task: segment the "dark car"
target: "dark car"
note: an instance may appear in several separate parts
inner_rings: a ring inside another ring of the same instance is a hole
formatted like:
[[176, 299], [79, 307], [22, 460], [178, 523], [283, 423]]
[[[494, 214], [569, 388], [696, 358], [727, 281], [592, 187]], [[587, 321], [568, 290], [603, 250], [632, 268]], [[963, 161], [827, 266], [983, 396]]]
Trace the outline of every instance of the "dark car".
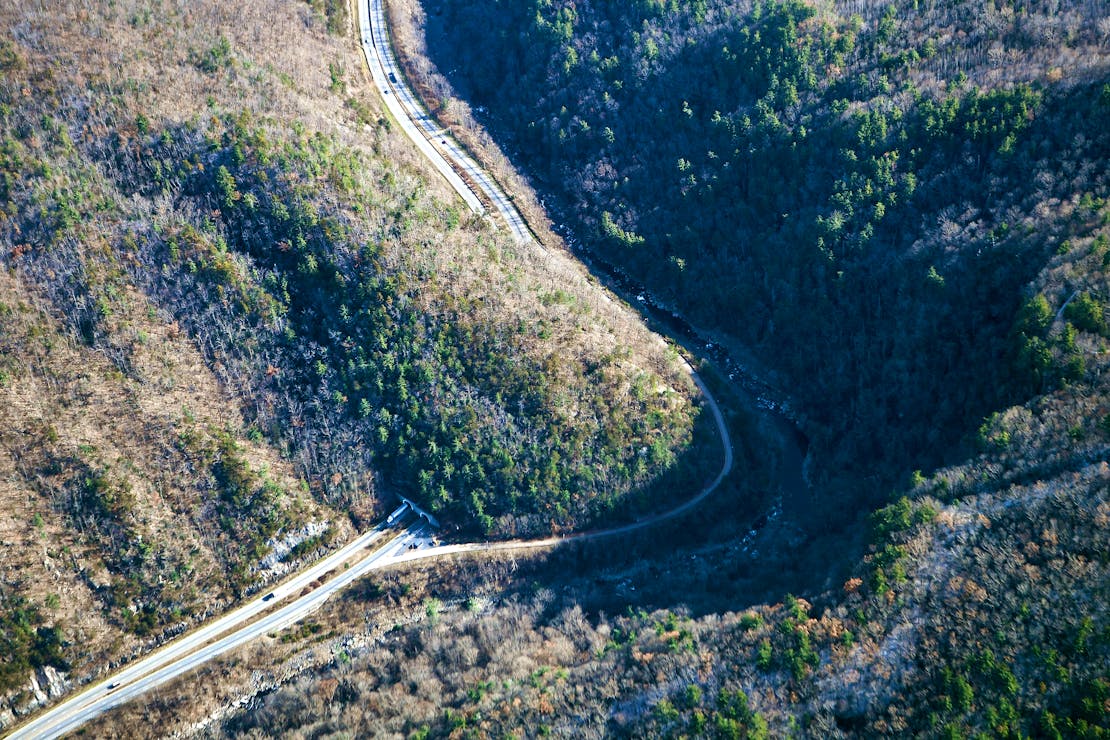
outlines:
[[269, 593], [263, 597], [262, 601], [267, 601], [271, 600], [275, 598], [275, 592], [271, 592]]

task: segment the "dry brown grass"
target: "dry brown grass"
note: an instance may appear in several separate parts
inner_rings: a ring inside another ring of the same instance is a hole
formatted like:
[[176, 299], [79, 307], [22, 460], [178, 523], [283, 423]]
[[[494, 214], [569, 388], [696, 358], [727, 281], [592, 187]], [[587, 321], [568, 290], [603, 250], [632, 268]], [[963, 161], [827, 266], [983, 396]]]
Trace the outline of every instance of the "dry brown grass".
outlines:
[[[211, 115], [210, 98], [222, 109], [242, 109], [279, 121], [299, 121], [309, 130], [335, 136], [342, 145], [379, 154], [444, 202], [455, 202], [454, 194], [400, 132], [384, 134], [361, 124], [345, 102], [355, 97], [381, 118], [386, 115], [374, 89], [353, 31], [342, 38], [328, 35], [306, 4], [294, 1], [177, 3], [165, 9], [165, 17], [150, 17], [146, 4], [135, 0], [86, 10], [84, 2], [29, 12], [19, 22], [34, 29], [39, 53], [56, 61], [52, 68], [72, 75], [66, 85], [103, 84], [132, 98], [131, 105], [153, 120], [180, 121]], [[444, 235], [431, 225], [418, 228], [409, 243], [426, 247], [425, 257], [456, 295], [496, 297], [487, 314], [494, 318], [512, 315], [533, 322], [554, 318], [563, 341], [550, 341], [545, 352], [575, 357], [604, 355], [619, 345], [630, 352], [626, 375], [631, 376], [640, 368], [666, 374], [687, 395], [693, 390], [679, 368], [668, 360], [659, 339], [646, 330], [640, 317], [600, 288], [584, 268], [561, 249], [561, 241], [546, 228], [546, 218], [533, 191], [479, 129], [470, 126], [472, 141], [508, 192], [513, 194], [548, 249], [513, 244], [501, 231], [491, 232], [477, 219], [464, 217], [467, 228]], [[211, 48], [222, 35], [229, 41], [233, 63], [215, 79], [190, 62], [191, 56]], [[565, 327], [564, 309], [543, 307], [535, 298], [557, 289], [573, 295], [580, 309], [577, 322]], [[342, 68], [344, 91], [332, 92], [329, 63]], [[61, 34], [50, 34], [52, 28], [67, 29]], [[486, 232], [476, 245], [475, 232]]]
[[[558, 333], [547, 354], [552, 357], [598, 357], [618, 348], [628, 353], [618, 369], [625, 380], [642, 371], [660, 375], [682, 398], [693, 392], [690, 381], [677, 365], [661, 338], [646, 331], [640, 315], [598, 283], [555, 232], [535, 190], [474, 117], [469, 104], [458, 96], [444, 76], [428, 61], [423, 30], [425, 19], [423, 7], [415, 0], [387, 0], [386, 5], [394, 48], [409, 80], [440, 123], [449, 129], [512, 198], [540, 243], [521, 245], [505, 243], [502, 249], [511, 259], [510, 269], [525, 269], [533, 279], [527, 284], [531, 293], [514, 290], [515, 295], [501, 294], [499, 301], [489, 307], [493, 316], [502, 310], [525, 316], [532, 321], [554, 321]], [[552, 295], [558, 290], [575, 297], [573, 310], [544, 310], [534, 300], [536, 296]], [[458, 276], [468, 284], [464, 295], [481, 295], [488, 278], [481, 273]], [[517, 290], [520, 284], [510, 278], [508, 284]], [[476, 255], [472, 253], [464, 258], [473, 264]]]
[[[77, 646], [76, 676], [83, 676], [150, 644], [126, 632], [115, 619], [110, 619], [96, 590], [112, 582], [102, 549], [70, 519], [68, 499], [82, 483], [70, 469], [55, 469], [53, 461], [81, 460], [92, 469], [107, 469], [130, 484], [135, 498], [126, 522], [138, 538], [150, 544], [165, 566], [157, 577], [173, 578], [171, 566], [188, 564], [189, 572], [183, 585], [186, 613], [201, 616], [226, 604], [223, 545], [201, 521], [204, 495], [175, 441], [184, 429], [243, 429], [234, 401], [227, 396], [186, 338], [163, 320], [151, 319], [140, 294], [132, 295], [130, 314], [114, 317], [138, 338], [133, 355], [140, 377], [125, 377], [108, 359], [79, 342], [44, 308], [33, 305], [35, 292], [10, 273], [0, 273], [0, 303], [7, 307], [2, 335], [8, 379], [0, 392], [0, 506], [7, 514], [0, 523], [0, 539], [4, 544], [3, 592], [7, 596], [22, 596], [35, 605]], [[299, 496], [291, 466], [270, 448], [254, 444], [250, 457], [288, 490], [287, 505], [300, 508], [306, 518], [336, 518], [334, 514]], [[184, 414], [194, 415], [195, 421], [185, 422]]]
[[[305, 619], [318, 629], [314, 635], [297, 636], [299, 625], [250, 643], [97, 719], [86, 728], [92, 736], [139, 738], [208, 735], [238, 707], [338, 661], [344, 665], [352, 655], [368, 650], [384, 650], [395, 641], [390, 633], [415, 625], [429, 623], [426, 606], [433, 594], [460, 593], [473, 584], [477, 593], [492, 593], [505, 586], [518, 564], [512, 556], [482, 556], [455, 560], [396, 567], [371, 575], [364, 581], [376, 584], [381, 594], [370, 598], [339, 596]], [[416, 661], [406, 673], [415, 679], [431, 680], [431, 666]], [[394, 687], [393, 698], [407, 705], [410, 701], [403, 682]], [[325, 680], [319, 689], [322, 694], [335, 691], [333, 681]], [[434, 703], [427, 703], [422, 709], [435, 715], [440, 710]], [[458, 602], [445, 607], [453, 613], [459, 610]], [[363, 588], [363, 582], [351, 587], [357, 591]], [[455, 648], [465, 652], [465, 644]]]

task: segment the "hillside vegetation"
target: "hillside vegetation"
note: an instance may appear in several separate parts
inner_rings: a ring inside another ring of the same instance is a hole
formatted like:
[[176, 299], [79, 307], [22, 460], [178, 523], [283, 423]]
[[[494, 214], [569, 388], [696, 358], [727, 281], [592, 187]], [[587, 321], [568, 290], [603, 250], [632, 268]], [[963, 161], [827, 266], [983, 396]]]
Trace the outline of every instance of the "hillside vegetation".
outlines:
[[[268, 646], [211, 669], [213, 676], [253, 668], [228, 695], [253, 697], [248, 707], [209, 704], [200, 725], [206, 737], [355, 735], [649, 737], [992, 737], [1105, 738], [1110, 687], [1110, 577], [1106, 555], [1110, 548], [1110, 437], [1105, 422], [1070, 423], [1085, 412], [1083, 394], [1062, 393], [1005, 414], [1014, 449], [1035, 436], [1058, 451], [1033, 464], [999, 447], [964, 465], [944, 469], [869, 517], [867, 554], [837, 587], [804, 598], [787, 595], [752, 607], [730, 582], [726, 553], [671, 532], [650, 543], [631, 543], [628, 561], [606, 547], [580, 552], [571, 547], [538, 561], [458, 561], [382, 574], [355, 587], [345, 598], [315, 617], [314, 636], [290, 635], [304, 644], [292, 664], [314, 666], [281, 673]], [[102, 728], [124, 726], [128, 717], [151, 716], [177, 727], [186, 684], [109, 718]], [[761, 535], [748, 543], [767, 558], [774, 543]], [[708, 599], [733, 607], [692, 613], [686, 604], [704, 606]]]
[[[1110, 732], [1110, 572], [1110, 405], [1107, 303], [1110, 299], [1110, 83], [1106, 57], [1110, 12], [1104, 2], [932, 3], [520, 2], [429, 0], [422, 9], [397, 5], [427, 27], [427, 51], [509, 151], [515, 151], [590, 254], [629, 274], [735, 347], [749, 346], [798, 401], [814, 440], [815, 518], [825, 524], [859, 516], [866, 530], [864, 553], [837, 586], [757, 603], [730, 572], [746, 570], [725, 548], [661, 534], [654, 553], [633, 564], [616, 553], [557, 553], [514, 578], [438, 583], [417, 619], [320, 663], [249, 709], [231, 711], [209, 734], [647, 737], [1106, 737]], [[787, 533], [773, 525], [732, 538], [756, 568], [779, 565]], [[349, 634], [394, 596], [368, 588], [334, 616]], [[423, 83], [445, 99], [439, 115], [466, 125], [466, 109], [433, 69]]]
[[[981, 429], [984, 452], [968, 462], [916, 478], [903, 497], [869, 515], [866, 553], [836, 588], [754, 604], [734, 583], [728, 550], [667, 532], [627, 561], [607, 548], [590, 553], [566, 551], [512, 573], [519, 564], [451, 563], [450, 575], [426, 585], [415, 605], [398, 596], [428, 579], [410, 570], [365, 583], [321, 619], [334, 635], [305, 646], [300, 659], [315, 666], [277, 681], [281, 689], [259, 695], [246, 683], [238, 690], [258, 699], [248, 708], [227, 707], [217, 722], [205, 722], [206, 736], [316, 736], [323, 734], [448, 736], [703, 737], [908, 737], [1101, 738], [1110, 734], [1110, 571], [1110, 412], [1105, 385], [1074, 385], [999, 414]], [[757, 569], [766, 558], [789, 558], [773, 551], [781, 530], [743, 539]], [[174, 699], [161, 697], [131, 709], [174, 722]], [[393, 629], [367, 631], [364, 624], [394, 618]], [[1106, 352], [1083, 356], [1104, 370]]]
[[468, 535], [519, 536], [594, 526], [665, 506], [696, 491], [715, 461], [687, 448], [712, 422], [700, 418], [694, 387], [678, 356], [566, 257], [515, 244], [502, 231], [471, 215], [423, 165], [377, 105], [343, 3], [276, 1], [246, 5], [215, 2], [155, 5], [140, 2], [7, 4], [0, 8], [0, 491], [5, 571], [0, 578], [0, 688], [18, 714], [45, 700], [27, 682], [32, 668], [74, 670], [79, 679], [219, 610], [323, 547], [341, 541], [407, 494]]
[[[629, 274], [732, 350], [750, 349], [771, 379], [791, 392], [813, 443], [808, 528], [766, 501], [772, 460], [760, 460], [689, 518], [618, 540], [396, 568], [361, 582], [300, 625], [264, 639], [97, 721], [95, 735], [522, 737], [1104, 737], [1110, 733], [1110, 351], [1110, 85], [1105, 2], [739, 2], [433, 0], [394, 14], [427, 21], [427, 49], [525, 168], [591, 257]], [[87, 633], [112, 656], [195, 607], [186, 590], [162, 585], [188, 553], [198, 580], [226, 578], [225, 599], [254, 586], [277, 537], [299, 531], [290, 560], [361, 521], [393, 490], [407, 491], [472, 532], [533, 533], [630, 513], [699, 483], [697, 444], [707, 425], [672, 357], [571, 267], [515, 246], [457, 208], [419, 169], [365, 90], [340, 4], [292, 1], [229, 6], [212, 0], [157, 14], [127, 2], [67, 11], [75, 37], [57, 43], [34, 8], [13, 10], [3, 55], [5, 246], [3, 391], [14, 399], [0, 463], [15, 523], [8, 527], [2, 599], [12, 687], [34, 666], [94, 666], [73, 647]], [[40, 584], [65, 583], [102, 623], [82, 634]], [[466, 114], [442, 77], [409, 59], [443, 117]], [[144, 556], [162, 516], [185, 533]], [[749, 439], [737, 459], [773, 457]], [[75, 409], [101, 413], [91, 431]], [[61, 568], [64, 546], [85, 561]]]
[[[1031, 281], [1070, 251], [1105, 247], [1109, 105], [1105, 84], [1109, 25], [1105, 3], [773, 2], [604, 2], [427, 0], [427, 52], [463, 97], [483, 110], [501, 144], [516, 152], [589, 255], [628, 274], [724, 343], [753, 350], [770, 376], [794, 396], [815, 446], [814, 473], [823, 495], [814, 508], [827, 523], [852, 518], [860, 505], [880, 503], [915, 470], [955, 462], [970, 451], [980, 421], [990, 413], [1086, 376], [1086, 371], [1066, 345], [1027, 330], [1021, 306], [1033, 296]], [[1055, 313], [1074, 292], [1068, 281], [1054, 280], [1038, 288]], [[448, 99], [448, 82], [430, 76], [426, 85]], [[452, 104], [441, 113], [451, 119], [461, 108]]]

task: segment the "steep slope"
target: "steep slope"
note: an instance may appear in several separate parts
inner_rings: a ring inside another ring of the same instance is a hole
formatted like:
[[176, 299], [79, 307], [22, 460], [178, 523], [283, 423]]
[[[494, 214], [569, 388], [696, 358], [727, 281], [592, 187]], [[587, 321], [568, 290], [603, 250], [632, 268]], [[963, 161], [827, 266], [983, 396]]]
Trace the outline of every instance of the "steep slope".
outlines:
[[[291, 564], [279, 562], [292, 546], [304, 542], [301, 552], [351, 532], [345, 518], [302, 493], [291, 465], [267, 447], [243, 436], [244, 423], [192, 345], [170, 324], [159, 322], [141, 295], [130, 294], [131, 307], [113, 317], [120, 327], [114, 335], [134, 341], [129, 377], [103, 355], [88, 348], [61, 321], [29, 303], [38, 293], [7, 272], [0, 280], [4, 380], [0, 408], [0, 463], [5, 471], [0, 488], [5, 503], [3, 583], [6, 659], [0, 667], [0, 683], [5, 691], [25, 683], [29, 667], [87, 668], [123, 657], [146, 646], [165, 629], [173, 633], [192, 620], [220, 610], [251, 585], [278, 575]], [[327, 540], [308, 541], [326, 530]], [[26, 694], [19, 703], [42, 698]], [[276, 557], [260, 562], [273, 549]]]
[[27, 685], [31, 668], [70, 669], [77, 680], [221, 608], [313, 552], [347, 536], [405, 493], [468, 533], [502, 536], [565, 531], [655, 509], [693, 489], [714, 463], [689, 446], [696, 435], [712, 435], [712, 420], [700, 420], [694, 386], [671, 350], [565, 256], [522, 246], [466, 211], [391, 128], [367, 81], [343, 4], [287, 1], [248, 4], [209, 2], [152, 8], [144, 2], [4, 6], [0, 11], [0, 258], [5, 270], [0, 286], [0, 504], [13, 515], [3, 523], [4, 573], [0, 585], [0, 686], [20, 713], [42, 701]]
[[[754, 350], [770, 377], [793, 394], [815, 446], [814, 472], [824, 494], [817, 506], [823, 523], [844, 522], [860, 508], [881, 502], [910, 472], [960, 460], [983, 417], [1057, 383], [1032, 370], [1011, 339], [1025, 287], [1061, 248], [1099, 235], [1100, 207], [1074, 208], [1107, 195], [1105, 6], [1093, 2], [1011, 4], [887, 2], [838, 3], [460, 2], [426, 2], [427, 53], [466, 99], [486, 113], [496, 138], [514, 151], [592, 257], [630, 274], [663, 300], [730, 345]], [[425, 87], [447, 100], [451, 87], [430, 73]], [[450, 120], [463, 107], [452, 103], [441, 111]]]
[[[814, 518], [854, 517], [865, 501], [893, 500], [867, 517], [867, 551], [840, 586], [756, 605], [726, 579], [732, 562], [676, 537], [635, 565], [614, 554], [563, 553], [518, 576], [440, 585], [416, 624], [362, 640], [358, 648], [301, 675], [248, 710], [230, 710], [218, 733], [493, 735], [756, 737], [775, 736], [1106, 737], [1110, 692], [1110, 467], [1107, 302], [1110, 298], [1110, 98], [1104, 44], [1110, 28], [1105, 3], [841, 3], [438, 3], [428, 3], [429, 48], [475, 105], [482, 105], [507, 148], [519, 147], [546, 196], [557, 194], [591, 251], [631, 272], [703, 323], [751, 344], [804, 402], [822, 480]], [[340, 633], [357, 633], [359, 615], [386, 612], [393, 595], [372, 588], [333, 617]], [[782, 530], [745, 535], [744, 550], [781, 545]], [[704, 590], [744, 611], [704, 614]], [[449, 93], [432, 69], [425, 86]], [[454, 101], [440, 113], [449, 118], [464, 108]], [[695, 577], [714, 564], [712, 581]]]
[[[604, 214], [613, 194], [569, 177], [582, 225], [594, 217], [611, 254], [701, 321], [750, 342], [805, 402], [821, 475], [816, 521], [855, 517], [865, 501], [894, 500], [868, 517], [867, 552], [841, 585], [754, 605], [745, 575], [759, 561], [784, 562], [808, 541], [770, 516], [741, 538], [720, 510], [630, 542], [539, 557], [420, 567], [367, 583], [305, 625], [209, 669], [202, 677], [103, 719], [95, 734], [145, 733], [153, 726], [209, 735], [381, 735], [764, 736], [768, 735], [1105, 737], [1110, 678], [1107, 554], [1110, 429], [1107, 384], [1107, 171], [1110, 99], [1101, 60], [1102, 4], [1066, 4], [1052, 17], [1039, 2], [983, 10], [973, 4], [844, 4], [864, 17], [792, 3], [737, 7], [649, 3], [498, 5], [528, 13], [500, 41], [524, 40], [540, 61], [513, 68], [524, 79], [561, 38], [555, 72], [584, 64], [577, 42], [605, 44], [613, 24], [627, 29], [638, 73], [682, 75], [712, 69], [698, 54], [733, 63], [763, 60], [760, 96], [733, 90], [744, 105], [721, 110], [728, 150], [771, 168], [745, 185], [722, 174], [725, 149], [704, 133], [701, 104], [689, 99], [691, 126], [664, 124], [707, 150], [703, 161], [642, 139], [643, 191], [661, 199], [650, 213], [638, 198]], [[259, 426], [260, 444], [282, 448], [318, 503], [349, 510], [370, 499], [344, 449], [304, 446], [265, 422], [289, 413], [314, 439], [339, 437], [351, 417], [325, 413], [372, 396], [378, 376], [330, 364], [347, 349], [320, 330], [328, 295], [350, 296], [340, 275], [363, 254], [345, 244], [373, 242], [365, 258], [420, 277], [377, 294], [389, 340], [415, 333], [397, 306], [420, 306], [425, 335], [444, 339], [441, 357], [452, 358], [434, 280], [452, 240], [474, 228], [496, 254], [516, 254], [475, 223], [435, 232], [409, 208], [453, 220], [435, 199], [387, 181], [414, 182], [411, 169], [382, 167], [377, 201], [359, 207], [404, 245], [400, 255], [383, 239], [338, 239], [325, 251], [296, 191], [271, 188], [275, 170], [318, 183], [333, 175], [330, 141], [223, 111], [150, 129], [136, 154], [112, 145], [111, 186], [127, 194], [140, 213], [187, 212], [134, 240], [157, 245], [177, 293], [147, 269], [135, 289], [171, 309], [200, 358]], [[72, 346], [123, 365], [116, 309], [69, 328]], [[178, 70], [236, 80], [245, 66], [219, 43]], [[16, 277], [49, 292], [65, 261], [32, 257], [17, 265]], [[52, 663], [62, 636], [47, 623], [28, 642], [27, 663]], [[401, 486], [410, 462], [387, 429], [369, 464], [384, 460]], [[277, 201], [298, 213], [288, 247], [267, 254], [257, 234], [285, 235]], [[670, 33], [660, 17], [728, 36], [728, 48]], [[753, 224], [723, 220], [721, 239], [702, 238], [707, 225], [747, 203]], [[560, 285], [539, 282], [539, 312], [567, 307]], [[295, 332], [286, 345], [266, 338], [268, 306]], [[661, 248], [646, 227], [657, 222], [692, 230]], [[253, 365], [231, 347], [246, 336], [263, 338]], [[763, 317], [752, 327], [721, 326], [739, 307]], [[593, 119], [560, 128], [585, 143], [599, 129]], [[305, 364], [298, 338], [308, 333], [323, 370]], [[498, 521], [503, 528], [539, 526], [528, 511]], [[476, 291], [492, 278], [462, 269], [461, 283]], [[662, 274], [671, 268], [699, 273], [693, 287]], [[161, 171], [171, 190], [165, 201], [147, 189]], [[706, 182], [729, 182], [728, 197], [709, 196]], [[425, 377], [402, 375], [390, 400]], [[720, 250], [693, 264], [678, 250]], [[248, 333], [225, 305], [255, 316]], [[28, 611], [12, 603], [9, 623], [26, 623]], [[334, 231], [362, 223], [353, 217], [324, 223]], [[513, 297], [511, 279], [485, 295]], [[814, 63], [829, 79], [794, 74]], [[627, 257], [638, 249], [655, 258], [651, 266]], [[285, 390], [275, 401], [259, 377]], [[450, 384], [429, 367], [438, 394]], [[41, 119], [23, 120], [26, 130], [43, 131]], [[663, 175], [674, 159], [680, 185]]]

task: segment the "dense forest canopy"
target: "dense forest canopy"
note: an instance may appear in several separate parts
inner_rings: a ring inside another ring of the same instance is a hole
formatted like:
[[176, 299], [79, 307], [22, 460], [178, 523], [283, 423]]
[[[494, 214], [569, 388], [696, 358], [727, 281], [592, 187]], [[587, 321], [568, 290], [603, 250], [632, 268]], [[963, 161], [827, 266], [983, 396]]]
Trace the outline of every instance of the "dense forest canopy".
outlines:
[[[1063, 250], [1104, 237], [1110, 97], [1105, 91], [1105, 3], [769, 2], [521, 2], [428, 0], [428, 51], [462, 94], [489, 110], [490, 123], [558, 204], [588, 253], [632, 276], [702, 326], [750, 347], [799, 401], [815, 445], [815, 473], [828, 494], [821, 506], [850, 518], [860, 502], [880, 501], [915, 468], [928, 469], [971, 450], [980, 420], [995, 410], [1084, 377], [1084, 367], [1068, 344], [1028, 329], [1020, 317], [1030, 281]], [[1069, 296], [1061, 285], [1045, 296], [1056, 311]]]

